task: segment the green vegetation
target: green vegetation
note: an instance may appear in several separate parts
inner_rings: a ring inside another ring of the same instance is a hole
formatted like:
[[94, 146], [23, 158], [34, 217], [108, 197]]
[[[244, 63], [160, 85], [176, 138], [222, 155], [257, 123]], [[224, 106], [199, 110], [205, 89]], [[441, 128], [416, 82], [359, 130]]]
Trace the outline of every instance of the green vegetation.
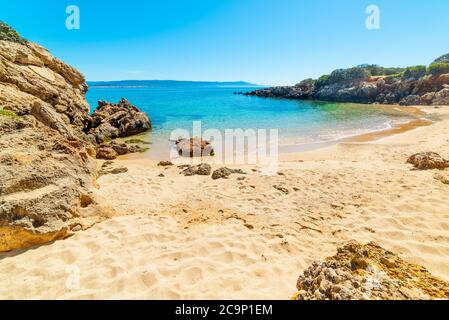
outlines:
[[338, 69], [334, 71], [329, 75], [324, 75], [318, 79], [316, 83], [317, 87], [321, 87], [326, 85], [330, 85], [341, 82], [357, 80], [364, 79], [368, 78], [372, 76], [390, 76], [392, 77], [401, 76], [405, 70], [404, 68], [389, 68], [383, 67], [376, 65], [372, 65], [364, 64], [356, 67], [345, 69]]
[[402, 68], [388, 67], [384, 67], [376, 65], [362, 64], [364, 65], [359, 65], [358, 68], [362, 68], [368, 71], [369, 71], [370, 75], [373, 76], [385, 76], [392, 75], [400, 73], [401, 73], [405, 70]]
[[7, 24], [1, 21], [0, 22], [0, 40], [2, 40], [19, 43], [22, 44], [26, 44], [27, 41], [23, 38], [12, 28]]
[[417, 66], [407, 67], [403, 73], [402, 76], [402, 78], [406, 79], [413, 78], [418, 79], [426, 75], [427, 73], [427, 67], [423, 65], [419, 65]]
[[432, 64], [441, 63], [449, 63], [449, 54], [446, 54], [436, 59]]
[[14, 112], [8, 110], [0, 109], [0, 116], [16, 118], [19, 116]]
[[388, 68], [375, 65], [364, 64], [356, 67], [345, 69], [338, 69], [334, 71], [329, 75], [322, 75], [316, 82], [316, 87], [319, 88], [328, 85], [349, 81], [365, 79], [374, 76], [383, 76], [387, 79], [400, 79], [398, 78], [407, 79], [419, 79], [427, 75], [439, 75], [449, 73], [449, 54], [440, 57], [428, 67], [422, 65], [412, 66], [405, 68], [396, 68], [392, 67]]
[[449, 63], [446, 63], [443, 62], [439, 63], [433, 63], [429, 66], [428, 71], [429, 74], [434, 75], [439, 75], [449, 73]]

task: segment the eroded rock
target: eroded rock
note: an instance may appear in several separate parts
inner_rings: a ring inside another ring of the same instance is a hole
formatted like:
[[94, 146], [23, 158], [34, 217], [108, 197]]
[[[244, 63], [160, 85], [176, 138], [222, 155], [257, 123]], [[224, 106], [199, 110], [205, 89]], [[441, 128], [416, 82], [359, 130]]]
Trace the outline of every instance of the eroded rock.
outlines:
[[298, 300], [403, 300], [428, 299], [449, 299], [449, 283], [432, 276], [424, 267], [408, 263], [396, 255], [373, 243], [362, 245], [354, 241], [339, 248], [336, 255], [323, 261], [315, 262], [299, 278], [297, 284], [298, 294], [294, 297]]
[[101, 101], [98, 102], [98, 107], [91, 116], [85, 118], [84, 123], [84, 131], [90, 140], [100, 144], [117, 138], [131, 136], [150, 130], [152, 127], [151, 122], [147, 115], [134, 106], [128, 101], [124, 98], [117, 104]]
[[96, 167], [94, 159], [90, 157], [87, 150], [80, 141], [67, 139], [56, 131], [45, 126], [31, 116], [12, 118], [0, 116], [0, 252], [20, 249], [66, 237], [70, 232], [70, 226], [74, 223], [81, 223], [84, 215], [84, 209], [95, 203], [94, 198], [88, 198], [91, 189], [95, 187]]
[[211, 175], [212, 167], [208, 164], [203, 163], [198, 165], [189, 166], [180, 173], [186, 176], [191, 176], [198, 175], [207, 176]]

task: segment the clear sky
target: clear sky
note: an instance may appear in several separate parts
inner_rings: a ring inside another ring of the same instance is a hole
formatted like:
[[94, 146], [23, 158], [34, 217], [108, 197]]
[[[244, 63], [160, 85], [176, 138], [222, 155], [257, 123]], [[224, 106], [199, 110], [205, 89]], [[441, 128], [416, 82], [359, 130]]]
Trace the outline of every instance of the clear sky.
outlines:
[[[23, 0], [19, 1], [0, 1], [0, 19], [12, 25], [26, 38], [44, 45], [60, 58], [81, 70], [89, 80], [156, 79], [229, 81], [240, 80], [263, 84], [294, 84], [305, 78], [318, 76], [338, 68], [353, 66], [364, 63], [372, 63], [387, 66], [403, 66], [429, 63], [438, 56], [449, 52], [449, 18], [449, 1], [445, 0], [222, 0], [131, 0], [125, 1], [103, 0]], [[67, 15], [65, 11], [68, 5], [77, 5], [80, 9], [81, 30], [69, 30], [65, 27]], [[380, 12], [380, 30], [368, 30], [365, 26], [367, 5], [378, 5]]]

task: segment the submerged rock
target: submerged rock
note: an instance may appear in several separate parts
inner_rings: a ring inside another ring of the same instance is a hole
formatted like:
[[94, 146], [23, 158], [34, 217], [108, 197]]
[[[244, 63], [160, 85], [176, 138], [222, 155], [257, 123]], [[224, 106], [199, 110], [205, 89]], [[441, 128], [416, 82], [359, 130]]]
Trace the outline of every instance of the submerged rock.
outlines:
[[434, 152], [421, 152], [423, 153], [418, 153], [411, 156], [407, 161], [407, 163], [413, 164], [416, 169], [421, 170], [444, 169], [449, 167], [449, 161], [445, 159], [438, 154]]
[[408, 263], [393, 253], [385, 250], [374, 243], [362, 245], [354, 241], [339, 248], [336, 255], [323, 261], [313, 263], [298, 280], [297, 285], [298, 292], [294, 299], [301, 300], [403, 300], [428, 299], [449, 299], [449, 283], [432, 276], [424, 267]]

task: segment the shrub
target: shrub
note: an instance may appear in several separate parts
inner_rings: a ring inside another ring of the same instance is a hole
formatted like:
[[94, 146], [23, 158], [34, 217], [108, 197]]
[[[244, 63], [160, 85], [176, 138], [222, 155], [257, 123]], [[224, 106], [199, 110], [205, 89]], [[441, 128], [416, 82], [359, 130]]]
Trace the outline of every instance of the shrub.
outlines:
[[436, 59], [432, 64], [439, 63], [449, 63], [449, 54], [446, 54]]
[[404, 79], [413, 78], [418, 79], [426, 75], [427, 71], [427, 70], [426, 66], [420, 65], [416, 66], [414, 66], [406, 68], [402, 76]]
[[347, 81], [367, 78], [371, 76], [371, 73], [367, 69], [360, 67], [353, 67], [355, 68], [343, 69], [338, 69], [332, 72], [330, 76], [329, 75], [328, 83], [331, 84]]
[[23, 38], [12, 28], [7, 24], [1, 21], [0, 22], [0, 40], [2, 40], [19, 43], [22, 44], [26, 44], [27, 41]]
[[328, 75], [324, 75], [322, 76], [316, 81], [316, 85], [317, 87], [321, 87], [327, 85], [328, 83], [328, 81], [330, 76]]
[[429, 74], [433, 75], [437, 75], [449, 73], [449, 63], [434, 63], [430, 65], [428, 70]]
[[391, 75], [401, 73], [405, 70], [402, 68], [394, 68], [384, 67], [376, 65], [362, 64], [357, 67], [362, 68], [368, 71], [371, 75], [372, 76], [382, 76]]

